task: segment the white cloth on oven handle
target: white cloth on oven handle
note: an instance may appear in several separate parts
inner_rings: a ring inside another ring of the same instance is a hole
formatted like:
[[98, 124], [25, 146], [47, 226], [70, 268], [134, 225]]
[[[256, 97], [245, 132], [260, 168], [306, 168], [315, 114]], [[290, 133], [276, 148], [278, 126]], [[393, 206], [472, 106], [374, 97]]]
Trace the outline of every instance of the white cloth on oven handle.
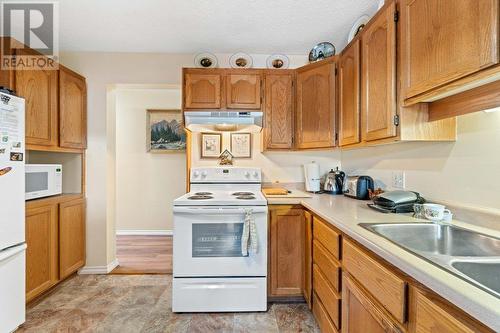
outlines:
[[252, 254], [258, 253], [258, 241], [257, 230], [254, 218], [253, 217], [253, 213], [252, 209], [245, 209], [245, 218], [242, 235], [241, 242], [241, 250], [243, 256], [249, 256], [249, 247]]

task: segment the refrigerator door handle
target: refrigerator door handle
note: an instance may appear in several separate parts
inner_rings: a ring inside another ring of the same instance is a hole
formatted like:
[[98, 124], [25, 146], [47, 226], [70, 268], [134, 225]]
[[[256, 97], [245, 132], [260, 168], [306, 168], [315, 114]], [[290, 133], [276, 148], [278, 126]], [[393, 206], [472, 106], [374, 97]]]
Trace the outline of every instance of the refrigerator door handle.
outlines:
[[27, 248], [27, 246], [24, 242], [23, 244], [8, 248], [2, 251], [0, 251], [0, 262], [1, 262], [23, 251]]

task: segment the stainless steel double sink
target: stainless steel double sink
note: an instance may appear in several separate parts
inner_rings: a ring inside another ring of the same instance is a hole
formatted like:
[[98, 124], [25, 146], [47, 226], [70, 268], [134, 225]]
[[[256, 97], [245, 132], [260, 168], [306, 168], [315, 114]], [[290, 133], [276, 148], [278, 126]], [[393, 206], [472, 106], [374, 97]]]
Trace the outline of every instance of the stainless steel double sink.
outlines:
[[387, 239], [408, 251], [440, 267], [493, 295], [500, 299], [500, 239], [473, 231], [447, 224], [427, 223], [380, 223], [376, 224], [364, 223], [359, 226]]

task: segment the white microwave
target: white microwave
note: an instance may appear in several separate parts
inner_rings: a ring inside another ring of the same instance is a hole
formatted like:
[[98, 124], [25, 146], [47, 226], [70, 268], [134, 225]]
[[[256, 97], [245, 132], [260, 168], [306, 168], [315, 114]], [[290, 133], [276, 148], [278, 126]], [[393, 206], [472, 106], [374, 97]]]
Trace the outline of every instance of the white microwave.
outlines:
[[25, 199], [28, 200], [62, 194], [62, 165], [58, 164], [26, 164], [25, 169]]

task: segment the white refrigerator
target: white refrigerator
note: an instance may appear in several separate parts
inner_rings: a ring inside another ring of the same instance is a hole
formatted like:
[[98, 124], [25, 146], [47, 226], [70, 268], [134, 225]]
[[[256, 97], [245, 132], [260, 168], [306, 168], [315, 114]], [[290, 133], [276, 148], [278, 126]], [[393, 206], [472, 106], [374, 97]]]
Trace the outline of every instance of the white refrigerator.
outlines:
[[12, 332], [25, 321], [25, 267], [26, 255], [25, 232], [25, 111], [25, 103], [24, 99], [0, 92], [0, 333]]

